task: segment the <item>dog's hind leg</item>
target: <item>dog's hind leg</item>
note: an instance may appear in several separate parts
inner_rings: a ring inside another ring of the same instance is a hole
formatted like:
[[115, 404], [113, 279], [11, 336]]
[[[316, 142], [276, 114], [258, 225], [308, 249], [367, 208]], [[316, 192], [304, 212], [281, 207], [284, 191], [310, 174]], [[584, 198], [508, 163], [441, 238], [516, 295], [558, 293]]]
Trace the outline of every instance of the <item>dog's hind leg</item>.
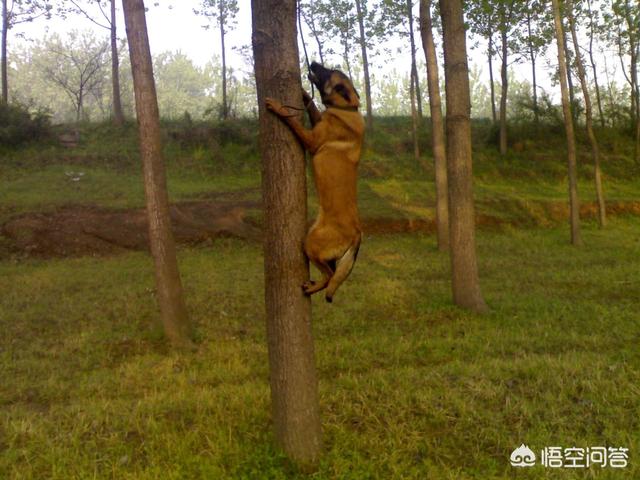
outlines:
[[336, 261], [336, 267], [335, 272], [329, 280], [326, 290], [325, 298], [327, 302], [332, 302], [334, 294], [339, 287], [349, 275], [352, 270], [357, 257], [361, 241], [361, 234], [358, 234], [357, 238], [354, 242], [343, 255], [343, 256]]
[[313, 264], [321, 271], [322, 275], [322, 279], [318, 281], [314, 281], [310, 280], [306, 282], [301, 286], [305, 294], [311, 295], [326, 288], [330, 280], [334, 274], [334, 270], [328, 262], [315, 258], [310, 258]]

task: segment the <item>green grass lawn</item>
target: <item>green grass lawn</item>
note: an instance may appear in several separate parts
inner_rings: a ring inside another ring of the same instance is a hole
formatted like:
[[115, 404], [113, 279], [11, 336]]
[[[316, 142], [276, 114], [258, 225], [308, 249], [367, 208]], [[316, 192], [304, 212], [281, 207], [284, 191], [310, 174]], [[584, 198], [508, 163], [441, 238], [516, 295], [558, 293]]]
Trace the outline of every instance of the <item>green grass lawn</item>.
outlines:
[[[435, 238], [421, 235], [366, 236], [353, 276], [343, 285], [331, 306], [315, 297], [313, 311], [325, 450], [316, 479], [507, 479], [640, 478], [640, 311], [640, 220], [618, 217], [606, 230], [584, 225], [584, 248], [569, 247], [567, 227], [479, 233], [478, 243], [482, 288], [492, 312], [482, 317], [451, 306], [448, 258], [435, 251]], [[189, 309], [197, 327], [198, 351], [179, 354], [168, 351], [157, 334], [151, 259], [143, 252], [110, 257], [0, 263], [0, 478], [64, 479], [79, 478], [155, 479], [212, 478], [304, 478], [275, 451], [270, 427], [268, 375], [262, 285], [262, 261], [260, 245], [233, 240], [218, 240], [208, 247], [180, 250], [180, 261]], [[523, 442], [538, 452], [544, 446], [619, 446], [631, 449], [627, 469], [553, 470], [539, 466], [517, 470], [508, 463], [510, 452]]]

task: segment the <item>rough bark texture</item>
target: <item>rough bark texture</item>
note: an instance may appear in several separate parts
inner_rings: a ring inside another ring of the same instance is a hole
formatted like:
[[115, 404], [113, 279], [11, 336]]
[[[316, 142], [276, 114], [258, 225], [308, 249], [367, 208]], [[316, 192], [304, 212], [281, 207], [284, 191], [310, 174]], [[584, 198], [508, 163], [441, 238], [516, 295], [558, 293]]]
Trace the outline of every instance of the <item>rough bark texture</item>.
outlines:
[[601, 172], [599, 146], [593, 128], [593, 120], [592, 105], [587, 83], [585, 70], [576, 32], [575, 21], [573, 13], [573, 2], [570, 0], [567, 3], [567, 11], [570, 29], [576, 55], [576, 62], [577, 70], [583, 94], [585, 106], [586, 124], [587, 134], [591, 145], [592, 157], [594, 164], [594, 176], [598, 208], [598, 219], [600, 227], [606, 226], [606, 209], [602, 184], [602, 176]]
[[479, 312], [487, 311], [487, 307], [482, 297], [479, 283], [475, 242], [475, 218], [472, 187], [472, 165], [469, 82], [465, 30], [461, 0], [440, 0], [440, 11], [443, 25], [447, 122], [447, 160], [449, 195], [450, 233], [450, 246], [452, 270], [452, 282], [454, 302], [459, 306]]
[[367, 51], [366, 40], [364, 26], [364, 13], [361, 4], [363, 0], [355, 0], [360, 37], [359, 39], [363, 65], [365, 88], [366, 110], [367, 113], [366, 118], [366, 125], [370, 132], [373, 127], [373, 121], [371, 91], [368, 56]]
[[8, 87], [7, 52], [8, 26], [8, 21], [7, 0], [2, 0], [2, 36], [0, 50], [1, 48], [0, 59], [1, 66], [2, 98], [2, 102], [6, 104], [8, 101]]
[[507, 120], [506, 115], [508, 84], [508, 49], [506, 28], [503, 24], [501, 35], [502, 41], [501, 85], [500, 114], [499, 145], [501, 155], [505, 155], [507, 152]]
[[123, 0], [123, 4], [133, 77], [140, 142], [140, 152], [142, 160], [147, 213], [149, 218], [149, 236], [151, 251], [154, 259], [157, 294], [165, 335], [175, 347], [191, 347], [191, 328], [184, 301], [182, 286], [178, 269], [174, 239], [171, 229], [165, 171], [163, 161], [158, 107], [145, 16], [145, 8], [143, 0]]
[[438, 249], [442, 251], [449, 250], [449, 224], [448, 203], [447, 170], [444, 129], [444, 124], [442, 115], [438, 68], [431, 16], [431, 0], [420, 0], [420, 25], [422, 41], [426, 60], [428, 85], [432, 132], [432, 145], [434, 161], [436, 194], [436, 218]]
[[296, 0], [252, 0], [253, 45], [259, 112], [265, 240], [264, 245], [265, 279], [265, 291], [273, 421], [277, 441], [291, 459], [304, 466], [312, 467], [317, 463], [321, 448], [321, 433], [311, 320], [311, 300], [304, 295], [301, 286], [309, 277], [308, 263], [302, 250], [303, 243], [306, 233], [306, 217], [307, 211], [305, 161], [304, 152], [293, 134], [283, 122], [265, 109], [265, 97], [272, 97], [286, 104], [302, 109], [301, 85], [296, 25]]
[[124, 122], [124, 117], [122, 109], [119, 76], [119, 58], [117, 42], [117, 30], [116, 5], [116, 0], [110, 0], [111, 4], [110, 21], [111, 57], [112, 69], [112, 90], [113, 112], [113, 120], [116, 125], [122, 125]]
[[579, 204], [577, 188], [577, 181], [576, 152], [574, 128], [569, 93], [566, 57], [565, 54], [565, 38], [560, 13], [559, 0], [552, 0], [558, 57], [560, 84], [561, 88], [563, 111], [567, 141], [567, 153], [569, 188], [571, 243], [574, 245], [581, 245], [579, 219]]

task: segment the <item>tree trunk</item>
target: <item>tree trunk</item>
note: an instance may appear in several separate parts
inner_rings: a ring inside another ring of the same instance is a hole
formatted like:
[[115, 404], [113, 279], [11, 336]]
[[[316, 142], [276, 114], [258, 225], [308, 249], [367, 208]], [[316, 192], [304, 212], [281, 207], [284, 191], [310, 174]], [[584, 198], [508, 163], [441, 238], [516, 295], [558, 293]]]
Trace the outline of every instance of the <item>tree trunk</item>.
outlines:
[[76, 123], [80, 122], [82, 118], [83, 103], [84, 97], [84, 93], [82, 87], [81, 88], [78, 95], [78, 101], [76, 111]]
[[149, 226], [149, 242], [155, 265], [157, 295], [163, 325], [166, 336], [175, 347], [191, 347], [191, 328], [183, 296], [183, 291], [178, 268], [175, 245], [171, 228], [169, 206], [162, 149], [158, 107], [145, 15], [145, 8], [143, 0], [123, 0], [123, 5], [133, 78], [137, 118], [139, 127], [140, 149], [143, 169], [146, 204]]
[[8, 102], [8, 71], [7, 48], [8, 31], [9, 27], [7, 5], [7, 0], [2, 0], [2, 29], [1, 52], [1, 56], [0, 60], [1, 66], [2, 96], [2, 103], [7, 104]]
[[438, 250], [443, 251], [449, 250], [449, 225], [447, 181], [447, 162], [446, 158], [444, 128], [442, 113], [437, 58], [433, 36], [433, 31], [431, 17], [431, 0], [420, 0], [420, 25], [423, 47], [425, 54], [427, 70], [427, 78], [432, 131], [432, 145], [434, 161], [436, 198], [436, 217]]
[[470, 113], [470, 94], [464, 20], [461, 0], [440, 0], [440, 4], [444, 41], [444, 46], [447, 124], [447, 162], [449, 186], [450, 242], [452, 272], [452, 282], [454, 302], [460, 306], [478, 312], [486, 311], [487, 307], [482, 297], [479, 283], [475, 242], [475, 219], [472, 186], [472, 163]]
[[409, 22], [409, 31], [411, 51], [411, 74], [414, 80], [414, 94], [416, 99], [418, 120], [423, 119], [422, 102], [416, 59], [416, 50], [414, 32], [413, 4], [413, 0], [407, 0], [407, 11]]
[[361, 0], [355, 0], [360, 36], [360, 43], [363, 66], [365, 87], [366, 110], [367, 112], [366, 125], [370, 132], [373, 127], [373, 120], [372, 107], [371, 90], [368, 59], [366, 41], [364, 27], [364, 14], [362, 10]]
[[415, 78], [413, 74], [410, 74], [410, 93], [411, 105], [412, 127], [412, 137], [414, 149], [414, 159], [418, 165], [420, 159], [420, 155], [418, 139], [418, 116], [416, 107], [415, 88]]
[[559, 74], [562, 98], [563, 112], [567, 142], [568, 175], [569, 183], [570, 216], [571, 238], [572, 245], [581, 245], [581, 241], [579, 219], [579, 204], [577, 188], [576, 150], [573, 120], [569, 95], [567, 68], [565, 53], [565, 40], [559, 6], [559, 0], [552, 0], [558, 54]]
[[508, 49], [506, 25], [503, 24], [501, 33], [502, 45], [501, 85], [500, 114], [500, 125], [499, 146], [501, 155], [505, 155], [507, 152], [507, 114], [506, 110], [507, 106], [508, 78], [508, 73], [507, 69], [508, 63]]
[[539, 122], [539, 114], [537, 96], [537, 89], [536, 66], [536, 58], [535, 51], [533, 45], [531, 29], [531, 15], [530, 11], [527, 11], [527, 22], [529, 51], [532, 70], [532, 87], [534, 118], [534, 123], [537, 129]]
[[592, 157], [594, 164], [594, 176], [598, 208], [598, 219], [600, 227], [606, 226], [606, 209], [602, 185], [600, 161], [599, 146], [593, 128], [593, 124], [592, 105], [587, 83], [585, 70], [576, 32], [574, 15], [573, 14], [573, 2], [568, 0], [566, 6], [570, 29], [575, 52], [576, 52], [576, 63], [578, 75], [580, 82], [585, 104], [586, 125], [587, 133], [590, 142], [592, 153]]
[[593, 74], [599, 116], [601, 127], [604, 128], [605, 126], [605, 119], [602, 107], [600, 89], [598, 81], [597, 70], [596, 65], [594, 59], [593, 51], [594, 35], [594, 24], [593, 13], [591, 8], [591, 4], [590, 0], [586, 3], [588, 4], [588, 11], [590, 20], [589, 31], [589, 54], [590, 62]]
[[112, 79], [113, 117], [114, 124], [121, 125], [124, 123], [124, 117], [122, 109], [119, 76], [119, 57], [117, 41], [117, 33], [116, 0], [110, 0], [111, 5], [111, 18], [110, 25], [111, 47]]
[[489, 66], [490, 88], [491, 98], [492, 118], [493, 124], [497, 123], [497, 118], [495, 98], [495, 86], [494, 81], [492, 61], [493, 53], [493, 43], [492, 34], [490, 32], [489, 37], [488, 62]]
[[223, 120], [227, 119], [229, 114], [228, 109], [227, 86], [226, 58], [225, 41], [225, 33], [224, 29], [225, 21], [225, 17], [223, 11], [223, 4], [224, 3], [220, 2], [220, 8], [219, 21], [221, 41], [222, 65], [222, 100], [223, 104], [222, 109], [222, 116]]
[[259, 110], [264, 220], [264, 239], [265, 291], [273, 420], [276, 440], [291, 459], [306, 467], [312, 467], [317, 463], [321, 448], [321, 432], [311, 319], [311, 300], [304, 295], [301, 286], [309, 277], [308, 263], [302, 250], [306, 232], [306, 217], [307, 209], [305, 156], [300, 144], [283, 122], [265, 109], [265, 99], [269, 96], [303, 111], [296, 25], [296, 0], [252, 0], [253, 44], [255, 71]]
[[566, 31], [563, 25], [563, 44], [565, 56], [566, 73], [567, 77], [569, 98], [573, 123], [575, 124], [577, 121], [577, 114], [576, 107], [575, 92], [571, 70], [571, 52], [568, 46]]

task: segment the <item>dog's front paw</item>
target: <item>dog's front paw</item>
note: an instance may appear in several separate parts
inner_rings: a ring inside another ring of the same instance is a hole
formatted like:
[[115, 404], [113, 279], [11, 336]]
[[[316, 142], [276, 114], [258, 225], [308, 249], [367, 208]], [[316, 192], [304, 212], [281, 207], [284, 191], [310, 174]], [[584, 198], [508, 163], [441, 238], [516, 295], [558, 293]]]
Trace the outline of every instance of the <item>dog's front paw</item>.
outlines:
[[283, 108], [282, 104], [278, 101], [274, 99], [270, 98], [266, 98], [265, 102], [266, 106], [267, 109], [277, 114], [282, 114], [284, 109]]

